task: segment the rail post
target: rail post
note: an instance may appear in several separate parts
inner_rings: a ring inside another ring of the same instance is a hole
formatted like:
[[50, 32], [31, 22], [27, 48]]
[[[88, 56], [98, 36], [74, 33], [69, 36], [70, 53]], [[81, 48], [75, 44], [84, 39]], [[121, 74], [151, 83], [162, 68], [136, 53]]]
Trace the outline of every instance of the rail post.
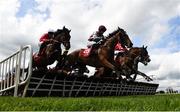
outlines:
[[15, 77], [15, 86], [14, 93], [14, 97], [17, 97], [18, 91], [19, 82], [20, 70], [21, 62], [22, 50], [22, 46], [20, 46], [19, 55], [18, 60], [18, 64], [16, 65], [17, 67], [17, 73]]

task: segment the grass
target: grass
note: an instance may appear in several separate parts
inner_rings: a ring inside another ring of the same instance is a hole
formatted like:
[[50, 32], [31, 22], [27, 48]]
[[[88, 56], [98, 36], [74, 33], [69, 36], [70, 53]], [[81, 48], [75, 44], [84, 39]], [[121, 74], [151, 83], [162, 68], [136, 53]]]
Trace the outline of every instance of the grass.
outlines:
[[71, 98], [51, 97], [42, 97], [30, 98], [32, 97], [27, 98], [23, 98], [5, 97], [0, 97], [0, 111], [19, 111], [24, 110], [29, 111], [27, 110], [34, 111], [57, 111], [55, 110], [61, 111], [65, 110], [66, 111], [113, 111], [180, 111], [180, 94], [176, 94], [178, 95], [164, 95], [144, 96], [131, 96], [111, 97], [92, 97], [84, 98], [86, 97], [75, 98]]

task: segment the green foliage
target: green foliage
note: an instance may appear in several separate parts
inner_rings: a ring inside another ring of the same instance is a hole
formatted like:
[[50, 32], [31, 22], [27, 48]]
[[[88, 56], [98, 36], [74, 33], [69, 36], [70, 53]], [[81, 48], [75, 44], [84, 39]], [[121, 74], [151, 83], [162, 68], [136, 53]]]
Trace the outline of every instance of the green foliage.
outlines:
[[20, 110], [29, 111], [64, 111], [62, 110], [69, 111], [79, 111], [77, 110], [86, 111], [180, 111], [180, 95], [155, 95], [153, 96], [130, 96], [110, 97], [89, 97], [71, 98], [51, 97], [35, 97], [31, 98], [31, 97], [27, 98], [23, 98], [5, 97], [0, 97], [0, 111], [22, 111]]

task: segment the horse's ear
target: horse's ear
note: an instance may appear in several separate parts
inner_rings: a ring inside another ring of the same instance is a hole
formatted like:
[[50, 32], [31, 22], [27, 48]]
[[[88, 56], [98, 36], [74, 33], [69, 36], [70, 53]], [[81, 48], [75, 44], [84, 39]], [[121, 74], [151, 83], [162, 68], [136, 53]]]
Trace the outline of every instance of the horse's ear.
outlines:
[[69, 30], [69, 34], [71, 31], [72, 30]]
[[144, 48], [147, 49], [147, 46]]
[[144, 48], [144, 45], [141, 47]]
[[65, 26], [63, 26], [63, 29], [65, 29]]
[[120, 27], [118, 25], [118, 30], [120, 30]]

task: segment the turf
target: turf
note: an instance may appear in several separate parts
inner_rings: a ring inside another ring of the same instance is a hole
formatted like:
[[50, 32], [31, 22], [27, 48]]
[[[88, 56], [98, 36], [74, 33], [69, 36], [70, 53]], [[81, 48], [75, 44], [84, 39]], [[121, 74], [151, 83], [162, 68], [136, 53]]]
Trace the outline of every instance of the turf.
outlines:
[[110, 97], [92, 97], [84, 98], [86, 97], [72, 98], [51, 97], [38, 97], [32, 98], [30, 97], [28, 98], [0, 97], [0, 111], [22, 111], [20, 110], [27, 111], [180, 111], [180, 94], [175, 94], [177, 95], [163, 95], [143, 96], [130, 96]]

